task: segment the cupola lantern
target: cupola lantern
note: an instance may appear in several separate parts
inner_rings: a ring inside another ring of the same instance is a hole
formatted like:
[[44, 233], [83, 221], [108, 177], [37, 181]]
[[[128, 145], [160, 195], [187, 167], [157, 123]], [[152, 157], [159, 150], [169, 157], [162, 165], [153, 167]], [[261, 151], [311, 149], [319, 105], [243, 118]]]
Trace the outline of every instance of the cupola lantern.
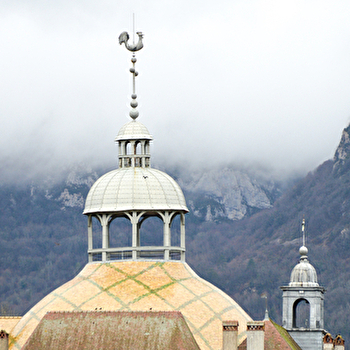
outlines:
[[[146, 127], [137, 120], [139, 113], [136, 107], [138, 106], [135, 88], [135, 79], [138, 74], [135, 68], [136, 58], [134, 53], [143, 47], [142, 38], [142, 33], [138, 32], [139, 40], [137, 44], [128, 44], [129, 35], [124, 31], [119, 38], [120, 44], [125, 43], [126, 48], [133, 53], [131, 61], [132, 65], [131, 71], [133, 82], [133, 89], [131, 97], [131, 110], [129, 114], [132, 119], [121, 128], [115, 140], [118, 144], [119, 162], [119, 168], [104, 175], [96, 181], [90, 190], [86, 200], [84, 214], [88, 216], [88, 251], [89, 261], [134, 260], [142, 259], [173, 260], [185, 261], [185, 215], [188, 211], [183, 193], [177, 182], [164, 172], [151, 168], [150, 155], [150, 144], [152, 137]], [[130, 237], [131, 246], [119, 247], [111, 247], [110, 227], [112, 222], [120, 218], [125, 218], [131, 222]], [[152, 217], [160, 218], [163, 224], [163, 240], [157, 245], [147, 246], [143, 245], [141, 227], [144, 221]], [[93, 238], [94, 234], [92, 222], [93, 218], [97, 219], [102, 228], [101, 232], [102, 236], [100, 246], [95, 248]], [[176, 217], [180, 217], [180, 235], [179, 244], [172, 246], [172, 226]]]

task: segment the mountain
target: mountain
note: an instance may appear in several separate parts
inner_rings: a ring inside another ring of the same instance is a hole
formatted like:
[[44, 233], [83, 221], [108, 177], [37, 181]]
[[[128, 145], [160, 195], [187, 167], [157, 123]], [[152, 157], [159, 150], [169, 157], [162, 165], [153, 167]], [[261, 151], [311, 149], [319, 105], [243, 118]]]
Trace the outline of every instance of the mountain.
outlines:
[[197, 228], [197, 236], [189, 243], [190, 263], [195, 264], [200, 273], [218, 285], [227, 292], [256, 319], [263, 318], [264, 305], [260, 295], [267, 291], [271, 318], [281, 323], [282, 304], [280, 286], [287, 285], [291, 271], [299, 259], [298, 249], [301, 245], [300, 223], [304, 215], [307, 223], [307, 246], [309, 250], [309, 259], [317, 271], [320, 285], [324, 286], [327, 290], [325, 297], [325, 326], [328, 331], [341, 333], [346, 339], [350, 339], [348, 324], [350, 316], [350, 141], [350, 125], [343, 132], [341, 140], [333, 159], [325, 162], [298, 182], [274, 202], [273, 208], [263, 210], [250, 217], [224, 225], [202, 225]]
[[[255, 319], [262, 319], [264, 315], [264, 300], [259, 295], [267, 292], [270, 315], [277, 323], [281, 321], [282, 304], [280, 286], [288, 284], [290, 273], [299, 258], [298, 250], [300, 245], [300, 223], [304, 215], [307, 223], [307, 243], [310, 261], [317, 270], [320, 284], [328, 290], [325, 299], [325, 314], [326, 328], [334, 334], [339, 331], [346, 339], [350, 339], [350, 332], [347, 327], [350, 310], [350, 158], [350, 126], [344, 130], [338, 149], [333, 159], [327, 161], [289, 188], [282, 182], [260, 173], [234, 168], [227, 166], [198, 171], [168, 170], [183, 188], [190, 211], [186, 219], [187, 261], [200, 275], [217, 285], [229, 294]], [[26, 185], [0, 185], [0, 293], [1, 297], [0, 310], [2, 314], [22, 314], [50, 291], [76, 275], [87, 261], [87, 220], [82, 214], [85, 199], [90, 187], [106, 169], [90, 169], [78, 166], [68, 173], [66, 179], [58, 182], [49, 178]]]
[[281, 189], [281, 185], [271, 178], [260, 178], [254, 174], [240, 170], [235, 170], [229, 167], [213, 168], [208, 170], [192, 172], [178, 178], [178, 183], [186, 194], [187, 203], [192, 214], [200, 219], [211, 222], [221, 218], [226, 218], [232, 220], [239, 220], [256, 212], [262, 209], [272, 208], [274, 200], [280, 195]]

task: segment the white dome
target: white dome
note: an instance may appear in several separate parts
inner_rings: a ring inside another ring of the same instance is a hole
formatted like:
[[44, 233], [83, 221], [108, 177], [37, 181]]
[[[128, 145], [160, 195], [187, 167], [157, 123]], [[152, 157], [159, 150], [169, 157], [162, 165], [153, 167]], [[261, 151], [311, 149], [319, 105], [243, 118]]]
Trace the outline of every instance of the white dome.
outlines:
[[152, 168], [131, 167], [127, 168], [120, 168], [112, 171], [104, 175], [97, 180], [90, 190], [86, 199], [84, 213], [85, 214], [100, 212], [119, 212], [131, 210], [145, 210], [149, 211], [156, 210], [179, 210], [188, 212], [184, 196], [180, 187], [170, 176], [163, 172]]
[[139, 139], [139, 140], [144, 139], [152, 140], [152, 137], [149, 132], [147, 128], [141, 123], [135, 120], [133, 120], [122, 126], [122, 127], [119, 131], [117, 136], [115, 140], [116, 141], [124, 140]]
[[317, 274], [315, 268], [311, 265], [307, 259], [302, 259], [294, 268], [292, 271], [289, 286], [302, 287], [312, 287], [319, 286], [318, 282], [317, 281]]

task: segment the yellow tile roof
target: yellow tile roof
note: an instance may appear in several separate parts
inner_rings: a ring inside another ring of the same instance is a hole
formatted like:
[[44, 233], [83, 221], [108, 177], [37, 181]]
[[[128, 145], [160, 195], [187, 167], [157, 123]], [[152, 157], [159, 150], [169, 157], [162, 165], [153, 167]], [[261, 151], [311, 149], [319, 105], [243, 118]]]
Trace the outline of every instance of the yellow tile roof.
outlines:
[[[119, 310], [132, 311], [180, 311], [186, 320], [200, 348], [213, 350], [222, 349], [222, 320], [239, 320], [239, 330], [246, 330], [246, 322], [252, 320], [246, 312], [229, 296], [208, 282], [198, 277], [186, 263], [180, 262], [132, 261], [120, 261], [108, 263], [90, 263], [73, 279], [55, 290], [44, 298], [29, 311], [14, 328], [10, 335], [10, 350], [21, 348], [45, 314], [50, 311], [69, 311], [100, 310], [115, 311]], [[240, 335], [241, 341], [245, 337], [245, 333], [241, 331]]]

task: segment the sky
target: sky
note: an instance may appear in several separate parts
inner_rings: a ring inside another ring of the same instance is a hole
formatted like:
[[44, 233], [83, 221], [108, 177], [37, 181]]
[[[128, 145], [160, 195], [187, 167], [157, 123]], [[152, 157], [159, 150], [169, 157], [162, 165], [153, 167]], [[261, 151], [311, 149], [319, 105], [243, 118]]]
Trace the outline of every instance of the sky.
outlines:
[[197, 168], [227, 164], [264, 167], [270, 171], [282, 174], [305, 174], [333, 156], [343, 130], [350, 121], [350, 1], [340, 0], [331, 1], [297, 0], [218, 0], [214, 1], [152, 0], [145, 1], [69, 0], [2, 0], [0, 4], [0, 148], [0, 178], [16, 181], [52, 172], [58, 173], [70, 165], [79, 163], [114, 168], [117, 163], [117, 150], [114, 139], [122, 125], [129, 121], [128, 113], [132, 84], [129, 72], [131, 53], [118, 43], [118, 35], [125, 30], [132, 36], [134, 12], [135, 30], [144, 32], [144, 48], [137, 53], [136, 69], [139, 73], [136, 82], [140, 116], [138, 120], [147, 126], [154, 139], [152, 146], [153, 163], [185, 166]]

